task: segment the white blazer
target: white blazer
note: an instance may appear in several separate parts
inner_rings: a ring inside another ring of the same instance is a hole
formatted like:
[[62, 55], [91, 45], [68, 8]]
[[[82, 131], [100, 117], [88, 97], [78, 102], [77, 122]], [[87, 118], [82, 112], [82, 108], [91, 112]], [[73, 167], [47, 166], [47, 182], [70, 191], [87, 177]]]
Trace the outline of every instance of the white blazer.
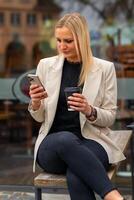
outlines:
[[[109, 159], [109, 163], [116, 163], [120, 161], [125, 159], [125, 157], [121, 151], [114, 142], [114, 138], [111, 138], [111, 131], [108, 127], [112, 125], [115, 119], [117, 106], [116, 107], [117, 99], [117, 91], [116, 78], [114, 66], [111, 62], [103, 60], [96, 58], [93, 59], [93, 64], [90, 68], [89, 74], [87, 75], [84, 85], [82, 94], [87, 98], [87, 101], [97, 109], [97, 119], [93, 122], [87, 120], [84, 114], [80, 113], [80, 122], [81, 130], [83, 137], [95, 140], [103, 146], [107, 153]], [[29, 110], [33, 118], [37, 121], [42, 123], [37, 140], [36, 141], [34, 153], [34, 160], [33, 171], [35, 171], [35, 165], [38, 148], [50, 129], [53, 122], [56, 110], [59, 95], [63, 64], [64, 62], [64, 57], [60, 55], [40, 60], [39, 64], [38, 64], [36, 73], [37, 73], [45, 88], [49, 96], [44, 100], [43, 99], [39, 110], [35, 111], [32, 110], [31, 105], [29, 105]]]

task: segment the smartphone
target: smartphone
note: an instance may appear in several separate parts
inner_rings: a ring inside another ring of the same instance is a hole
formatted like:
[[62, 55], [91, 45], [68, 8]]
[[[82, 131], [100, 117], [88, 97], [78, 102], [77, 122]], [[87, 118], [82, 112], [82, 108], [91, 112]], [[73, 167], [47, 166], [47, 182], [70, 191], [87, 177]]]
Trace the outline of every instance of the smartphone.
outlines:
[[45, 89], [38, 76], [39, 75], [33, 74], [28, 74], [27, 77], [30, 83], [31, 84], [35, 84], [43, 87], [44, 89], [45, 91]]

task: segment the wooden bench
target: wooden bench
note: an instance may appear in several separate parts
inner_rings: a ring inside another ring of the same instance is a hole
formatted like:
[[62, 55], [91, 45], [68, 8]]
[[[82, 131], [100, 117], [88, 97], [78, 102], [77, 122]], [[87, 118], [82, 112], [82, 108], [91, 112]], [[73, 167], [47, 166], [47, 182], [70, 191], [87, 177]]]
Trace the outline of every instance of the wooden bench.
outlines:
[[[35, 200], [42, 200], [42, 188], [44, 192], [51, 193], [67, 193], [67, 186], [66, 177], [63, 175], [50, 174], [45, 172], [43, 172], [34, 178], [35, 194]], [[118, 143], [118, 145], [124, 153], [129, 143], [130, 137], [131, 139], [132, 131], [130, 130], [122, 130], [120, 131], [113, 131], [112, 134], [117, 136], [115, 137], [113, 137], [116, 144]], [[111, 166], [110, 170], [108, 171], [108, 175], [110, 179], [112, 179], [114, 175], [115, 175], [120, 163], [119, 163], [115, 166]]]

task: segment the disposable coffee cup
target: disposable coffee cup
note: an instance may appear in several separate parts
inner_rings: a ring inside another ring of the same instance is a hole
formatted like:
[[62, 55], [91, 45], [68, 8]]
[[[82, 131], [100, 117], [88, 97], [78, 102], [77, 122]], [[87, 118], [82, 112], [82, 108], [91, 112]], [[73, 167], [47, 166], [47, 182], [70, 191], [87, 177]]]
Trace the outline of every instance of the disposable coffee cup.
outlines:
[[[80, 87], [66, 87], [64, 90], [66, 98], [66, 101], [68, 101], [68, 97], [71, 96], [72, 96], [73, 93], [81, 93], [82, 91]], [[74, 109], [70, 108], [70, 107], [67, 102], [68, 110], [69, 111], [74, 111]]]

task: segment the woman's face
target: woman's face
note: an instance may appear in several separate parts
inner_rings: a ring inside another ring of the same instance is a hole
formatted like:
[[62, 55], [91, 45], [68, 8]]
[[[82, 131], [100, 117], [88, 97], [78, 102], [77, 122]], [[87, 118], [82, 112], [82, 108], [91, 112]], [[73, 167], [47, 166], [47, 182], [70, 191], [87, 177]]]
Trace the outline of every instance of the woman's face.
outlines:
[[68, 28], [64, 27], [60, 28], [56, 28], [55, 32], [55, 36], [57, 41], [57, 47], [59, 52], [63, 54], [65, 58], [69, 61], [76, 62], [74, 61], [78, 61], [78, 58], [75, 45], [74, 40], [73, 34], [72, 33]]

